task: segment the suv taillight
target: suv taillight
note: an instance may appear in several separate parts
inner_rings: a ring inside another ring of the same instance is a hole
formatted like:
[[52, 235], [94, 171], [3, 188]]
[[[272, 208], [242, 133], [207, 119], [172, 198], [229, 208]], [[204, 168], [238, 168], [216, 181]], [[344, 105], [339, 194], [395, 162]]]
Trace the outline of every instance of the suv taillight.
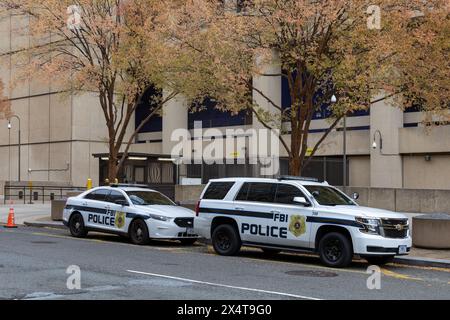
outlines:
[[195, 209], [195, 213], [197, 217], [199, 216], [200, 208], [200, 204], [201, 200], [199, 200], [196, 205]]

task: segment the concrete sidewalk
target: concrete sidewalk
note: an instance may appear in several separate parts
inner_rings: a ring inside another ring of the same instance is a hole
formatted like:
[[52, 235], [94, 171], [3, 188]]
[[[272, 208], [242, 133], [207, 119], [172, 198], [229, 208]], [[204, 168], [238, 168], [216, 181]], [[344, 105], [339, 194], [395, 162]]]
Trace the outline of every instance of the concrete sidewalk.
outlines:
[[15, 223], [19, 225], [23, 225], [25, 221], [33, 221], [37, 220], [42, 219], [50, 220], [51, 212], [51, 204], [49, 203], [41, 204], [43, 203], [27, 204], [15, 204], [11, 205], [2, 203], [0, 206], [0, 224], [6, 224], [7, 222], [10, 207], [14, 207], [15, 219]]

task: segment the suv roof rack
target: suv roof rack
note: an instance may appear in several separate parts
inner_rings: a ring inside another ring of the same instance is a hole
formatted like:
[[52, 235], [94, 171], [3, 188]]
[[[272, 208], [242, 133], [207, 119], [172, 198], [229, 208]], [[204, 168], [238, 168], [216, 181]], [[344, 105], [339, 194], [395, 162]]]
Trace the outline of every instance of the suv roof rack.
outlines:
[[315, 182], [319, 182], [319, 179], [311, 177], [292, 176], [287, 175], [283, 175], [278, 177], [278, 180], [295, 180], [304, 181]]

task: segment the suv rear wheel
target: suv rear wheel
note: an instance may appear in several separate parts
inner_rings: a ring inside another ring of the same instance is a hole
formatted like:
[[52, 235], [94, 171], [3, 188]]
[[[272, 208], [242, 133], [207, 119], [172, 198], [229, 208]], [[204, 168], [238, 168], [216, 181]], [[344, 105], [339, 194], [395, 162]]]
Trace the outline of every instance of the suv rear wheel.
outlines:
[[227, 224], [223, 224], [216, 227], [213, 232], [212, 237], [212, 244], [214, 249], [219, 255], [230, 256], [237, 254], [241, 246], [241, 242], [240, 237], [235, 227], [231, 225]]
[[321, 261], [326, 265], [332, 267], [336, 267], [340, 268], [348, 266], [352, 262], [353, 253], [352, 246], [350, 240], [344, 235], [340, 233], [336, 232], [332, 232], [324, 235], [321, 239], [319, 243], [319, 252]]

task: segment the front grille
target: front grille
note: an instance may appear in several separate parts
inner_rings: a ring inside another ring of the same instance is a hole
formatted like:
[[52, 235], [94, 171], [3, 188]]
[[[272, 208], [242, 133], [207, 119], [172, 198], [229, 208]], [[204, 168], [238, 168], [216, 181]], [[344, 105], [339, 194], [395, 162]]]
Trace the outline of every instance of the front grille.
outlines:
[[184, 228], [193, 228], [194, 224], [194, 218], [176, 218], [174, 221], [177, 226]]
[[383, 237], [390, 238], [406, 238], [408, 235], [409, 226], [408, 223], [408, 219], [381, 219], [381, 226], [380, 230]]

